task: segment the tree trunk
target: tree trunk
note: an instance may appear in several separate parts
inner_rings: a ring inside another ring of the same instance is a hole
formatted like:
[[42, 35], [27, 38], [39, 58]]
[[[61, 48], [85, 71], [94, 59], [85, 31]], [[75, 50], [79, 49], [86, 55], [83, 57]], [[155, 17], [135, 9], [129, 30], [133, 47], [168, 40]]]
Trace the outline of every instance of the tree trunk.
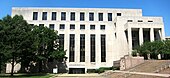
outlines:
[[39, 61], [39, 72], [38, 70], [39, 73], [42, 72], [42, 61]]
[[13, 55], [12, 62], [12, 67], [11, 72], [11, 76], [13, 76], [14, 66], [14, 57]]

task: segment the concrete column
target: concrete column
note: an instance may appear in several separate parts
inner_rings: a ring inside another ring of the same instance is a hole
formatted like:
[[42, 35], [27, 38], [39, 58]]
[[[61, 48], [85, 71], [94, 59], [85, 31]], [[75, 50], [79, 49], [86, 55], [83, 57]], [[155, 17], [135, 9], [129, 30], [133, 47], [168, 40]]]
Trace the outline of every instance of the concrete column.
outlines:
[[154, 28], [150, 28], [150, 41], [154, 41]]
[[129, 55], [131, 55], [132, 47], [132, 34], [131, 27], [129, 27], [128, 30], [128, 37], [129, 49]]
[[161, 39], [164, 40], [165, 40], [165, 33], [164, 28], [165, 27], [161, 28]]
[[143, 28], [140, 28], [139, 31], [139, 44], [142, 45], [143, 41]]

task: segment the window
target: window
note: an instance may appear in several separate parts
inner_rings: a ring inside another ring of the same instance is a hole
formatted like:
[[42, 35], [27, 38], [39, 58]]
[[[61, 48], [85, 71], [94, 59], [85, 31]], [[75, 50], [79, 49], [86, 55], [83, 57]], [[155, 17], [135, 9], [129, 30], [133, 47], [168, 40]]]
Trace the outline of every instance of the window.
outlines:
[[65, 24], [60, 24], [60, 29], [65, 29]]
[[105, 25], [100, 25], [100, 29], [103, 30], [105, 30]]
[[95, 25], [90, 25], [90, 29], [95, 29]]
[[108, 21], [112, 21], [112, 13], [108, 13]]
[[85, 25], [80, 25], [80, 29], [85, 29]]
[[117, 38], [117, 34], [115, 32], [115, 38]]
[[72, 21], [76, 20], [75, 19], [75, 12], [71, 12], [70, 19]]
[[94, 21], [94, 13], [89, 13], [89, 21]]
[[98, 18], [99, 21], [103, 21], [103, 13], [99, 13], [98, 16], [99, 20]]
[[38, 12], [33, 12], [33, 20], [38, 20]]
[[59, 47], [63, 49], [64, 51], [64, 34], [59, 34]]
[[39, 24], [39, 27], [44, 27], [44, 24]]
[[80, 21], [84, 21], [85, 19], [85, 13], [81, 12], [80, 13]]
[[52, 30], [54, 30], [54, 24], [49, 24], [49, 28]]
[[117, 13], [117, 16], [121, 16], [121, 13]]
[[69, 44], [70, 42], [69, 47], [69, 62], [74, 62], [74, 58], [75, 48], [75, 34], [70, 34], [70, 38], [69, 42], [70, 40]]
[[61, 12], [61, 20], [66, 20], [66, 12]]
[[101, 62], [106, 62], [106, 39], [105, 35], [101, 35]]
[[148, 20], [148, 22], [152, 22], [154, 21]]
[[70, 24], [70, 29], [75, 29], [75, 25], [74, 24]]
[[90, 58], [91, 56], [90, 60], [91, 62], [95, 62], [95, 34], [91, 34], [90, 37]]
[[127, 22], [133, 22], [133, 20], [127, 20]]
[[52, 20], [56, 20], [56, 17], [57, 13], [56, 12], [52, 12]]
[[47, 12], [43, 12], [42, 15], [43, 13], [42, 17], [42, 20], [47, 20]]
[[143, 20], [138, 20], [138, 22], [143, 22]]
[[80, 62], [85, 62], [85, 34], [80, 34]]

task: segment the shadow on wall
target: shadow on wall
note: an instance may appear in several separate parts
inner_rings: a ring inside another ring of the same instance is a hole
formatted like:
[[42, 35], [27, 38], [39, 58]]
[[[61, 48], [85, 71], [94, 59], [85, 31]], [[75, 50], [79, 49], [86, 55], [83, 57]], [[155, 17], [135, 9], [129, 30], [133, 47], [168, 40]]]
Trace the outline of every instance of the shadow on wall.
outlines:
[[[58, 69], [58, 73], [67, 73], [68, 72], [66, 62], [64, 61], [65, 62], [61, 62], [54, 60], [56, 61], [44, 63], [42, 65], [42, 72], [41, 73], [48, 73], [53, 73], [53, 69], [56, 68]], [[23, 66], [23, 65], [18, 63], [14, 68], [14, 73], [19, 73], [17, 72], [22, 73], [39, 73], [39, 64], [37, 63], [30, 63], [29, 66], [25, 67], [27, 66]], [[6, 73], [10, 73], [11, 71], [11, 64], [9, 63], [7, 63], [6, 68]]]

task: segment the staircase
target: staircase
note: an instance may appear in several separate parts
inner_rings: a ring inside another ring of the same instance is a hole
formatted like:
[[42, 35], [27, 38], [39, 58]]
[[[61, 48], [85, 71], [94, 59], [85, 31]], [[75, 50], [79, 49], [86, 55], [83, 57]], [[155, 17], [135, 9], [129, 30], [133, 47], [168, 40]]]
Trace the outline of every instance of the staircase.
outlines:
[[[151, 73], [155, 73], [157, 72], [155, 71], [159, 70], [159, 72], [156, 73], [159, 73], [163, 73], [170, 74], [170, 68], [164, 68], [164, 69], [160, 71], [160, 68], [161, 70], [166, 64], [166, 66], [170, 64], [170, 60], [145, 60], [145, 62], [132, 68], [124, 70], [126, 71], [135, 72], [142, 72]], [[160, 77], [149, 76], [143, 75], [133, 75], [129, 74], [117, 73], [113, 73], [109, 75], [108, 74], [108, 78], [162, 78]]]

